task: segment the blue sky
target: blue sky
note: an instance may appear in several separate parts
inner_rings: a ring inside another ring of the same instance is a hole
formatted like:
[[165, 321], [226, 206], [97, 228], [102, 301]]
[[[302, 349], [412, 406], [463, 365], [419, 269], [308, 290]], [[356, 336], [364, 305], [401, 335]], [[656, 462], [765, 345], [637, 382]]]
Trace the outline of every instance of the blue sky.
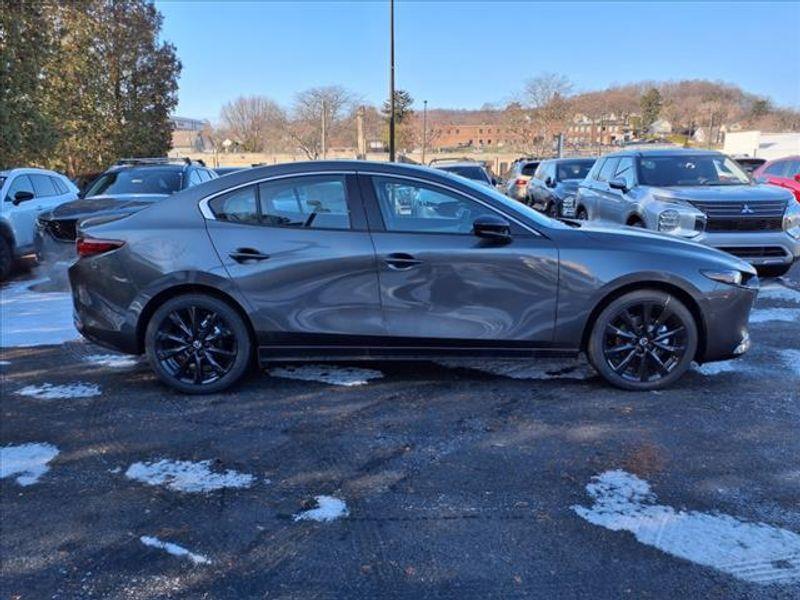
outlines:
[[[524, 80], [546, 70], [568, 76], [578, 91], [599, 89], [615, 83], [692, 78], [722, 80], [771, 98], [780, 105], [800, 107], [800, 3], [690, 2], [639, 3], [631, 2], [415, 2], [396, 0], [396, 86], [408, 90], [419, 104], [426, 98], [430, 107], [477, 108], [486, 102], [501, 103], [522, 88]], [[296, 91], [316, 85], [341, 84], [376, 105], [388, 96], [388, 1], [342, 2], [200, 2], [164, 0], [156, 2], [164, 17], [163, 37], [176, 45], [183, 64], [177, 115], [216, 120], [222, 104], [240, 95], [264, 94], [287, 106]]]

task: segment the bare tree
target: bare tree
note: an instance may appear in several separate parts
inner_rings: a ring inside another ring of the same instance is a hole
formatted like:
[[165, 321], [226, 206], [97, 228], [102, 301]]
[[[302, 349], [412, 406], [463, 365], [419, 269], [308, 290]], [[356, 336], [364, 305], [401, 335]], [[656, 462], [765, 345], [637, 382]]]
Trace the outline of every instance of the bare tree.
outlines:
[[221, 112], [221, 123], [228, 136], [234, 138], [245, 152], [263, 152], [270, 143], [279, 136], [282, 125], [286, 119], [286, 115], [279, 105], [265, 96], [240, 97], [224, 105]]
[[559, 74], [549, 73], [543, 73], [526, 82], [523, 94], [524, 103], [532, 110], [533, 126], [536, 132], [535, 139], [539, 141], [535, 145], [538, 153], [543, 154], [548, 151], [554, 135], [562, 131], [570, 115], [570, 109], [569, 96], [572, 90], [572, 85], [567, 77]]
[[329, 140], [342, 136], [344, 123], [354, 114], [357, 99], [351, 92], [340, 86], [335, 85], [310, 88], [300, 92], [296, 95], [289, 120], [285, 121], [284, 126], [287, 133], [308, 158], [313, 160], [319, 158], [323, 148], [323, 120], [325, 125], [324, 140], [325, 146], [329, 146]]

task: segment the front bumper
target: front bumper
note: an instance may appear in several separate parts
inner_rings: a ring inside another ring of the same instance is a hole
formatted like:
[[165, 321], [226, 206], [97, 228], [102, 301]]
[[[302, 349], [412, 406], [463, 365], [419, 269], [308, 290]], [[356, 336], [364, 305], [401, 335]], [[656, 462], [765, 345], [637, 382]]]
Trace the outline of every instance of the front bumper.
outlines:
[[750, 347], [749, 316], [758, 294], [757, 279], [753, 279], [754, 287], [741, 287], [719, 283], [706, 299], [704, 326], [701, 335], [701, 352], [697, 360], [702, 363], [730, 359], [743, 355]]
[[732, 233], [713, 233], [705, 232], [690, 240], [719, 249], [734, 255], [756, 266], [773, 266], [790, 265], [800, 258], [800, 240], [796, 240], [784, 231], [776, 231], [772, 232]]

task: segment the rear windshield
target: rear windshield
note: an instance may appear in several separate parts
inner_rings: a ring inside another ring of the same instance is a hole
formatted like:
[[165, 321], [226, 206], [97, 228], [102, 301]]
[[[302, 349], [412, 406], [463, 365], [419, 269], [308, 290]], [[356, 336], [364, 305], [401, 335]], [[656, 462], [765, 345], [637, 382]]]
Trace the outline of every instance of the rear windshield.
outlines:
[[536, 170], [539, 164], [538, 162], [530, 162], [532, 163], [527, 163], [522, 166], [521, 170], [521, 174], [527, 176], [532, 176]]
[[487, 175], [483, 169], [477, 166], [452, 166], [443, 168], [443, 170], [474, 180], [484, 182], [488, 181]]
[[639, 174], [640, 182], [644, 185], [663, 187], [690, 186], [716, 186], [749, 184], [750, 180], [738, 164], [727, 156], [711, 154], [707, 155], [655, 156], [640, 157], [639, 162]]
[[569, 180], [584, 179], [594, 164], [595, 160], [583, 160], [579, 161], [567, 161], [558, 163], [557, 170], [557, 180], [562, 181]]
[[86, 197], [102, 195], [133, 194], [171, 194], [181, 189], [181, 171], [173, 168], [147, 167], [143, 168], [134, 168], [105, 173], [95, 180], [86, 193]]

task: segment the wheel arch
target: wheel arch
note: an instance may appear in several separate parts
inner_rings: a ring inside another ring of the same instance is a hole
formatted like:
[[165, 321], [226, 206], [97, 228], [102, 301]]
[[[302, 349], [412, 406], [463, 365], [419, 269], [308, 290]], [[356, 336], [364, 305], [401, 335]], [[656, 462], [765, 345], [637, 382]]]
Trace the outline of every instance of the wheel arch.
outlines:
[[242, 304], [228, 293], [208, 284], [192, 282], [194, 283], [179, 284], [169, 287], [158, 292], [146, 303], [139, 315], [136, 328], [136, 345], [138, 353], [144, 353], [144, 340], [147, 327], [155, 311], [167, 301], [175, 297], [188, 294], [206, 294], [224, 302], [236, 311], [243, 320], [248, 330], [254, 348], [257, 348], [257, 339], [252, 322]]
[[4, 238], [8, 243], [13, 253], [14, 252], [15, 246], [15, 237], [14, 232], [11, 226], [5, 218], [0, 219], [0, 236]]
[[656, 290], [668, 293], [678, 298], [687, 308], [694, 318], [698, 331], [698, 343], [695, 358], [704, 356], [706, 349], [707, 326], [699, 303], [689, 292], [675, 284], [663, 281], [643, 281], [624, 284], [610, 291], [596, 303], [585, 323], [581, 339], [581, 350], [586, 351], [593, 326], [601, 312], [612, 302], [618, 298], [630, 292], [645, 290]]
[[625, 223], [628, 227], [636, 223], [642, 223], [646, 228], [647, 223], [644, 217], [637, 212], [633, 212], [627, 216]]

